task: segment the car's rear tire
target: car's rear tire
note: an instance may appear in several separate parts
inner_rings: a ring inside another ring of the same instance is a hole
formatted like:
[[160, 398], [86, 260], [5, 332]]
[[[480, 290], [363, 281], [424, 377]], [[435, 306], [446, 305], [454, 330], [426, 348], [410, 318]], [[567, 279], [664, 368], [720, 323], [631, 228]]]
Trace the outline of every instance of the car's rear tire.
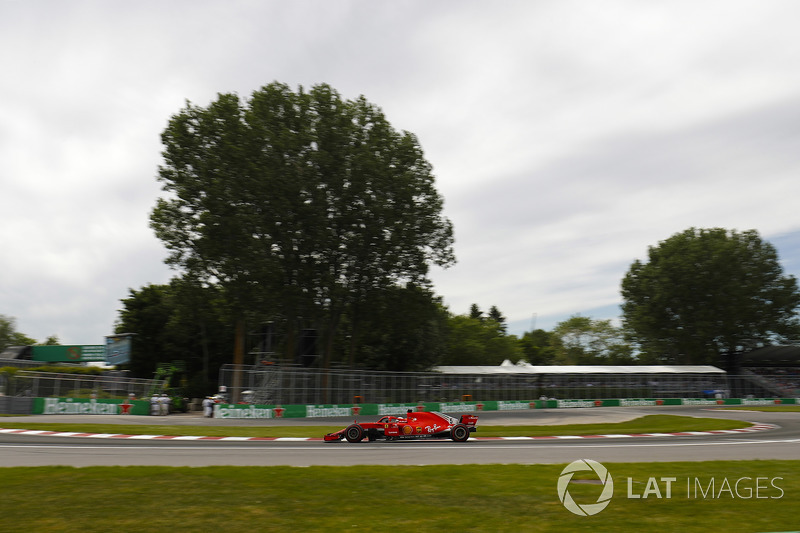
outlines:
[[457, 424], [452, 427], [450, 435], [452, 440], [458, 442], [464, 442], [468, 440], [470, 431], [466, 425], [462, 424]]
[[344, 435], [347, 441], [351, 443], [360, 442], [364, 437], [364, 429], [360, 425], [356, 424], [352, 424], [346, 428]]

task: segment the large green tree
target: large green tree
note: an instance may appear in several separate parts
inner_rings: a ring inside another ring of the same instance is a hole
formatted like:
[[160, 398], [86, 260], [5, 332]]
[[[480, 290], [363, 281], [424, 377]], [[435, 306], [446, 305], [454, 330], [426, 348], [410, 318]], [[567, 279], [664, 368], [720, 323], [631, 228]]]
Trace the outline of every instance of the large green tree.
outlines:
[[432, 171], [414, 134], [394, 130], [380, 109], [362, 97], [348, 101], [327, 85], [318, 85], [307, 91], [272, 82], [244, 101], [234, 94], [222, 94], [206, 108], [189, 104], [171, 119], [162, 136], [164, 161], [158, 173], [167, 196], [159, 200], [151, 216], [151, 225], [170, 252], [168, 262], [203, 284], [222, 284], [240, 317], [255, 308], [268, 309], [289, 323], [298, 323], [298, 317], [321, 330], [323, 355], [328, 359], [342, 315], [374, 292], [408, 282], [425, 285], [430, 264], [448, 266], [454, 262], [452, 224], [442, 214], [443, 201], [435, 188]]
[[635, 261], [622, 281], [623, 325], [642, 351], [642, 358], [647, 361], [680, 364], [719, 364], [724, 356], [748, 347], [778, 342], [796, 342], [800, 328], [797, 314], [800, 298], [797, 282], [793, 276], [784, 274], [775, 247], [762, 240], [756, 231], [737, 232], [719, 228], [707, 229], [690, 228], [649, 248], [647, 262]]

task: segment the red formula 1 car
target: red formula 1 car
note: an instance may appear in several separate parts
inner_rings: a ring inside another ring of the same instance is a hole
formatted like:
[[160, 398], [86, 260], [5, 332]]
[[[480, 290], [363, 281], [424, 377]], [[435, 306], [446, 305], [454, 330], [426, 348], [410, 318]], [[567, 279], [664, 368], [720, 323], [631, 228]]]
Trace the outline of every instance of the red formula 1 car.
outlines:
[[324, 440], [330, 442], [345, 439], [349, 442], [360, 442], [366, 438], [370, 442], [380, 439], [390, 441], [404, 439], [435, 438], [449, 438], [457, 442], [468, 441], [470, 433], [475, 432], [478, 417], [471, 415], [463, 415], [458, 419], [443, 413], [435, 412], [415, 412], [409, 411], [405, 419], [395, 416], [384, 416], [376, 422], [359, 423], [355, 422], [346, 428], [324, 436]]

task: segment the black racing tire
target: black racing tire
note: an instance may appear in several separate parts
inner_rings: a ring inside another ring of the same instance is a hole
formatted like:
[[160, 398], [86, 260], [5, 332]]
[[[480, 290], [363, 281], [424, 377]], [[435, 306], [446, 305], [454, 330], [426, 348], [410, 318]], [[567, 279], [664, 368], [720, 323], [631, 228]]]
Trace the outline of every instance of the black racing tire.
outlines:
[[468, 427], [463, 424], [457, 424], [452, 427], [450, 435], [452, 440], [456, 442], [464, 442], [468, 440], [470, 432]]
[[351, 443], [359, 442], [363, 439], [365, 434], [364, 429], [360, 425], [356, 424], [352, 424], [345, 429], [344, 435], [346, 440]]

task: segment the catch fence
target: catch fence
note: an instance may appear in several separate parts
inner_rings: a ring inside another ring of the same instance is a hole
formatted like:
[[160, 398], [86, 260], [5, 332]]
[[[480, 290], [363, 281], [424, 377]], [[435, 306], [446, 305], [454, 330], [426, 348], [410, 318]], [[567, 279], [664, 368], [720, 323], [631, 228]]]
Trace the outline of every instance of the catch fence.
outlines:
[[225, 365], [220, 369], [219, 383], [229, 401], [267, 405], [444, 402], [471, 401], [528, 401], [536, 399], [687, 398], [762, 397], [792, 397], [800, 395], [800, 389], [780, 387], [765, 375], [728, 376], [725, 372], [689, 374], [628, 373], [623, 374], [452, 374], [433, 372], [382, 372], [332, 368], [327, 370], [288, 366]]
[[164, 380], [131, 378], [122, 373], [115, 374], [93, 375], [31, 371], [20, 369], [13, 372], [0, 372], [0, 395], [11, 397], [62, 397], [111, 399], [138, 398], [145, 398], [157, 391], [161, 392], [166, 384]]

